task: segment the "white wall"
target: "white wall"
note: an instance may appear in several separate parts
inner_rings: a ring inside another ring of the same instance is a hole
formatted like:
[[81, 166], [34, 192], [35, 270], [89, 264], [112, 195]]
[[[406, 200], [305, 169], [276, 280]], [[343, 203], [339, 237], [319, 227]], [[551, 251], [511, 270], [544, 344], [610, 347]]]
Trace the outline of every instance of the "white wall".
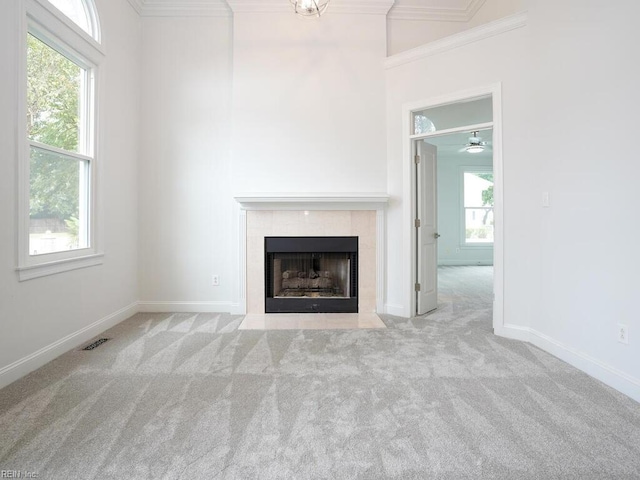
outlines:
[[[142, 142], [139, 169], [139, 228], [140, 268], [139, 273], [141, 309], [180, 311], [191, 309], [229, 311], [231, 307], [232, 287], [231, 271], [238, 258], [230, 254], [235, 247], [230, 236], [234, 219], [232, 213], [235, 203], [231, 197], [229, 152], [231, 85], [231, 17], [145, 17], [142, 21]], [[213, 274], [220, 275], [220, 286], [214, 287], [211, 280]]]
[[391, 18], [387, 20], [387, 51], [389, 56], [393, 55], [460, 32], [467, 28], [467, 22], [455, 22], [449, 21], [445, 22], [437, 21], [395, 19]]
[[523, 11], [527, 8], [527, 0], [485, 0], [482, 6], [469, 22], [466, 28], [472, 28]]
[[[233, 18], [179, 18], [143, 17], [142, 132], [139, 191], [140, 211], [140, 297], [142, 310], [192, 310], [237, 311], [239, 307], [238, 207], [232, 195], [244, 192], [380, 192], [386, 190], [386, 153], [384, 84], [385, 24], [384, 15], [324, 15], [320, 21], [302, 19], [288, 12], [256, 15], [236, 13]], [[220, 275], [220, 287], [211, 286], [211, 275]]]
[[[278, 192], [312, 193], [339, 192], [384, 192], [386, 188], [386, 152], [384, 84], [385, 34], [385, 15], [355, 15], [326, 13], [321, 19], [304, 19], [286, 12], [260, 15], [238, 13], [234, 15], [234, 56], [232, 186], [234, 193]], [[239, 238], [236, 224], [232, 224], [233, 243], [236, 247], [231, 254], [237, 265]], [[237, 290], [233, 300], [234, 305], [240, 301]]]
[[491, 170], [492, 166], [492, 159], [491, 154], [442, 154], [438, 153], [437, 163], [438, 232], [441, 236], [438, 240], [438, 265], [493, 265], [493, 245], [466, 245], [463, 240], [462, 179], [462, 167], [476, 167]]
[[[530, 118], [532, 147], [529, 156], [531, 162], [540, 162], [541, 175], [538, 191], [550, 191], [551, 207], [543, 210], [540, 222], [541, 240], [539, 260], [541, 264], [540, 293], [541, 305], [532, 326], [537, 332], [594, 360], [596, 373], [608, 368], [623, 377], [629, 374], [635, 381], [634, 397], [640, 400], [640, 318], [637, 307], [638, 279], [640, 253], [626, 246], [640, 236], [640, 228], [634, 202], [640, 170], [640, 164], [628, 141], [637, 135], [636, 105], [640, 105], [640, 73], [631, 59], [637, 56], [640, 32], [637, 27], [640, 4], [632, 0], [609, 2], [601, 0], [555, 2], [546, 0], [530, 3], [532, 81]], [[617, 323], [628, 324], [630, 345], [623, 345], [616, 342]], [[621, 382], [619, 387], [630, 392], [629, 382]]]
[[[104, 156], [100, 159], [101, 174], [100, 193], [103, 224], [105, 257], [102, 265], [22, 282], [18, 282], [15, 269], [17, 263], [16, 174], [16, 122], [23, 120], [17, 117], [17, 75], [5, 73], [0, 78], [0, 150], [2, 154], [0, 165], [0, 225], [0, 305], [0, 386], [8, 383], [126, 316], [134, 311], [137, 298], [137, 236], [136, 159], [138, 142], [139, 36], [139, 18], [126, 0], [97, 0], [97, 5], [101, 22], [106, 59], [103, 67], [105, 76], [100, 94], [103, 101], [99, 118], [103, 131]], [[0, 60], [6, 72], [18, 72], [18, 0], [3, 1], [0, 18]], [[88, 327], [103, 319], [102, 324], [82, 333]]]
[[[551, 0], [528, 1], [529, 26], [388, 70], [389, 189], [395, 201], [389, 217], [389, 305], [405, 305], [409, 290], [403, 229], [402, 202], [407, 201], [401, 172], [409, 161], [402, 158], [402, 104], [500, 81], [503, 95], [504, 205], [505, 322], [528, 334], [531, 341], [640, 400], [640, 344], [634, 334], [640, 328], [635, 299], [640, 256], [633, 250], [621, 246], [640, 235], [640, 226], [634, 219], [633, 195], [640, 169], [627, 140], [635, 137], [635, 110], [628, 106], [640, 104], [639, 73], [632, 61], [640, 36], [635, 24], [640, 4], [631, 0], [612, 3], [604, 0], [555, 2]], [[616, 343], [617, 322], [628, 324], [630, 345]], [[542, 209], [541, 200], [543, 190], [551, 193], [551, 207]], [[481, 68], [469, 69], [467, 65], [482, 58]]]
[[385, 15], [326, 14], [320, 19], [305, 19], [288, 12], [261, 15], [236, 13], [234, 19], [233, 187], [239, 192], [382, 192], [386, 187], [384, 72], [382, 63], [385, 57]]

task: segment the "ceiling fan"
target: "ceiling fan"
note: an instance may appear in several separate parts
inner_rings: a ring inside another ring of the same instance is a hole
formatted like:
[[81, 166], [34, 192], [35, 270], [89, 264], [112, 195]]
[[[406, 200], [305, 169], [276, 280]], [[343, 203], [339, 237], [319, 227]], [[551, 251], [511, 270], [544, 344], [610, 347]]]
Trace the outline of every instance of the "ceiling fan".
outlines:
[[482, 141], [482, 138], [478, 136], [479, 131], [473, 131], [472, 136], [468, 138], [468, 142], [463, 148], [459, 150], [460, 152], [475, 153], [479, 153], [485, 150], [489, 143]]

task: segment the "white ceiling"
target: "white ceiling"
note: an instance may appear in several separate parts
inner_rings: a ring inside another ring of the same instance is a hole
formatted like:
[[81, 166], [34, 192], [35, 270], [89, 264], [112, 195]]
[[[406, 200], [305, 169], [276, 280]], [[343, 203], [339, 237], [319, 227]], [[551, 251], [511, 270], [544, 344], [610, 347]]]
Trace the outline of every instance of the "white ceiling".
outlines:
[[[388, 14], [389, 18], [415, 20], [450, 21], [469, 22], [486, 0], [331, 0], [329, 7], [330, 11], [342, 13], [351, 13]], [[128, 0], [139, 13], [145, 16], [170, 16], [174, 15], [189, 16], [228, 16], [235, 12], [279, 12], [291, 10], [290, 0]]]

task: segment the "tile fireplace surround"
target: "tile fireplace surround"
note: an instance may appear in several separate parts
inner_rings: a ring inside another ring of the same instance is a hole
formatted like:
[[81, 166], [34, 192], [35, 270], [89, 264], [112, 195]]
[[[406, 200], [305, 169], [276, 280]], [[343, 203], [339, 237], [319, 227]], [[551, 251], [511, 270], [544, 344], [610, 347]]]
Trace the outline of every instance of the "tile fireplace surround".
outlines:
[[241, 290], [240, 301], [246, 305], [245, 314], [261, 314], [265, 313], [264, 300], [264, 240], [265, 236], [357, 236], [359, 240], [359, 299], [358, 312], [363, 313], [382, 312], [384, 291], [384, 249], [385, 207], [389, 197], [385, 194], [290, 196], [253, 194], [234, 197], [240, 203], [241, 279]]

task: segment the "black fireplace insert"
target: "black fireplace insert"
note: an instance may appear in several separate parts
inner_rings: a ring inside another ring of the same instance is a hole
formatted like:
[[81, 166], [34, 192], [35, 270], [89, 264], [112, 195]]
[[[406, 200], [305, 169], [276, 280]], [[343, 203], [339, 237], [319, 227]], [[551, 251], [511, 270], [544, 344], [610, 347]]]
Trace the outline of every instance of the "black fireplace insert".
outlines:
[[358, 313], [358, 237], [265, 237], [265, 313]]

